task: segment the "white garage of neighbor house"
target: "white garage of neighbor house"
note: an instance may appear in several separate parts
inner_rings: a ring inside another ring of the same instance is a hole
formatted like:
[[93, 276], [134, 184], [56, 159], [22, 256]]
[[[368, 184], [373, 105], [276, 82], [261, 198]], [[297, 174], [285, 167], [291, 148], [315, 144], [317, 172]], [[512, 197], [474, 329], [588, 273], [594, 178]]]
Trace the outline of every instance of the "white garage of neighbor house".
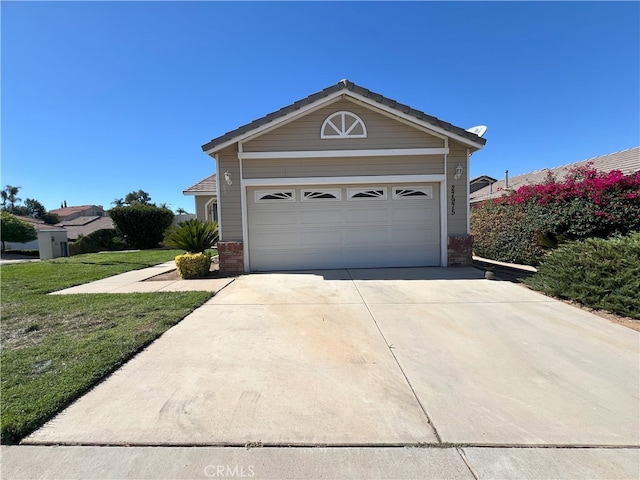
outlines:
[[483, 147], [486, 140], [472, 133], [344, 80], [332, 86], [214, 139], [201, 147], [216, 163], [215, 189], [209, 188], [209, 203], [215, 191], [220, 232], [219, 252], [221, 272], [236, 273], [253, 271], [404, 266], [446, 266], [470, 264], [472, 240], [469, 234], [469, 156]]

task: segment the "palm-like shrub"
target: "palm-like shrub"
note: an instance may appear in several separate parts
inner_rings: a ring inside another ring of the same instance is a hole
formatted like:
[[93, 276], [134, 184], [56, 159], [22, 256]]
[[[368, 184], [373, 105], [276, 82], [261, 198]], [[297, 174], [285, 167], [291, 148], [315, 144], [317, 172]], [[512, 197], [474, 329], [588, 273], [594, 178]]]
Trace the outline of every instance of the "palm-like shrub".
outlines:
[[184, 250], [188, 253], [203, 253], [208, 249], [212, 248], [218, 241], [218, 227], [217, 222], [204, 221], [196, 219], [192, 219], [181, 223], [177, 226], [172, 227], [167, 230], [164, 237], [164, 241], [165, 245], [177, 248]]
[[165, 245], [185, 250], [187, 253], [180, 255], [175, 258], [176, 266], [180, 277], [185, 279], [203, 277], [208, 274], [211, 263], [210, 253], [205, 250], [212, 248], [218, 241], [219, 236], [217, 223], [192, 219], [181, 223], [177, 226], [172, 227], [166, 231], [164, 239]]

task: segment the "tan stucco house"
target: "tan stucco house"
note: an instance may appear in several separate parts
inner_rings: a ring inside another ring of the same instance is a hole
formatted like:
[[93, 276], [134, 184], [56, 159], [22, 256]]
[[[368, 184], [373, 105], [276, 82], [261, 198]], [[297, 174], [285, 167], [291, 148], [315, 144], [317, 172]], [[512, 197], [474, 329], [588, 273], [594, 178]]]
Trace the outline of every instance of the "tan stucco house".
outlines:
[[471, 239], [469, 235], [469, 157], [484, 146], [485, 139], [458, 127], [361, 87], [347, 79], [203, 144], [203, 151], [213, 158], [216, 166], [215, 190], [210, 187], [208, 205], [214, 204], [210, 197], [215, 194], [220, 233], [218, 248], [221, 271], [228, 273], [257, 271], [310, 269], [462, 265], [471, 263]]

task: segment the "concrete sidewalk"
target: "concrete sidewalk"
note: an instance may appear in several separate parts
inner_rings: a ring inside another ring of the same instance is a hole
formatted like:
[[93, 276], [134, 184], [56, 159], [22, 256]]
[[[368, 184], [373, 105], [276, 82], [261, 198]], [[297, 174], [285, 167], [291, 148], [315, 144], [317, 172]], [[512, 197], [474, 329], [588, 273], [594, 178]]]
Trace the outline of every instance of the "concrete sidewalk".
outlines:
[[638, 479], [639, 449], [571, 449], [449, 447], [444, 448], [387, 447], [315, 448], [261, 447], [257, 448], [187, 447], [66, 446], [62, 447], [22, 446], [2, 447], [2, 478], [15, 480], [48, 479], [108, 480], [117, 479], [179, 479], [246, 478], [261, 480], [405, 479], [450, 479], [469, 480], [500, 479], [539, 480], [543, 479], [566, 480], [604, 479], [609, 480], [633, 480]]
[[176, 269], [175, 262], [172, 260], [155, 266], [131, 271], [85, 284], [50, 293], [52, 295], [110, 293], [131, 293], [193, 291], [212, 291], [216, 292], [224, 288], [233, 281], [234, 277], [208, 278], [204, 279], [155, 281], [145, 281], [151, 278], [171, 271]]

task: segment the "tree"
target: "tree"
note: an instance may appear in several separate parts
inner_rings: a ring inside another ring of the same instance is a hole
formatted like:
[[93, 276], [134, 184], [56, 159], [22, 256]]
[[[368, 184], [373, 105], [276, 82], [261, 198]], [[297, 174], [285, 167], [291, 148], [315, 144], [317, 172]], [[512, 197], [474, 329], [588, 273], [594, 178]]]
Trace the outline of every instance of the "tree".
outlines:
[[141, 249], [155, 248], [162, 239], [165, 231], [171, 224], [174, 216], [172, 211], [167, 208], [158, 207], [154, 205], [132, 204], [133, 205], [115, 207], [108, 212], [115, 225], [118, 233], [131, 247]]
[[139, 204], [142, 205], [151, 205], [151, 199], [150, 195], [146, 192], [140, 189], [141, 190], [131, 192], [125, 196], [124, 202], [129, 205]]
[[184, 208], [180, 207], [174, 212], [179, 215], [185, 214], [189, 214], [188, 213]]
[[21, 187], [17, 187], [9, 185], [6, 185], [2, 198], [3, 202], [3, 206], [6, 206], [6, 202], [8, 201], [12, 210], [15, 206], [15, 203], [21, 201], [21, 199], [17, 197], [17, 195]]
[[35, 228], [32, 225], [19, 219], [13, 215], [4, 211], [0, 211], [0, 234], [2, 245], [2, 251], [5, 252], [5, 242], [26, 242], [37, 239]]

